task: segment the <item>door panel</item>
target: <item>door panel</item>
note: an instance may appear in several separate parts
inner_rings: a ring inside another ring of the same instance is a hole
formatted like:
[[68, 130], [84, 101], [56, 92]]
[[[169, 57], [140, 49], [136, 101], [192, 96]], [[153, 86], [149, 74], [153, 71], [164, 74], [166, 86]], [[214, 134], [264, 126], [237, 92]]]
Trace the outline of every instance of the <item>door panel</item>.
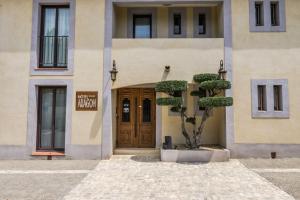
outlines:
[[39, 90], [38, 116], [37, 133], [37, 150], [54, 150], [63, 151], [65, 147], [65, 132], [66, 110], [66, 87], [40, 87]]
[[140, 89], [140, 110], [139, 115], [140, 113], [139, 120], [139, 147], [143, 147], [145, 148], [149, 147], [153, 147], [155, 143], [155, 114], [155, 94], [153, 90], [154, 89]]
[[149, 147], [147, 148], [155, 147], [155, 93], [154, 89], [120, 89], [118, 92], [118, 114], [117, 141], [117, 147], [133, 147], [137, 148], [140, 147], [144, 148]]
[[118, 104], [118, 134], [117, 139], [119, 148], [120, 147], [133, 147], [134, 141], [134, 128], [135, 110], [135, 106], [134, 99], [136, 91], [132, 90], [125, 89], [119, 91]]

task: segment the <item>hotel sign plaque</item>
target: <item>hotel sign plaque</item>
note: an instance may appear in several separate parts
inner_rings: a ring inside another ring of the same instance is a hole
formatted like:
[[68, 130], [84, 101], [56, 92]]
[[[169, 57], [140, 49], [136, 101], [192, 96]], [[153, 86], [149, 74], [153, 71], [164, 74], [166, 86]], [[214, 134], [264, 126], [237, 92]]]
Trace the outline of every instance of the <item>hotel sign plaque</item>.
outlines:
[[77, 91], [76, 94], [76, 111], [97, 111], [98, 109], [98, 92], [96, 91]]

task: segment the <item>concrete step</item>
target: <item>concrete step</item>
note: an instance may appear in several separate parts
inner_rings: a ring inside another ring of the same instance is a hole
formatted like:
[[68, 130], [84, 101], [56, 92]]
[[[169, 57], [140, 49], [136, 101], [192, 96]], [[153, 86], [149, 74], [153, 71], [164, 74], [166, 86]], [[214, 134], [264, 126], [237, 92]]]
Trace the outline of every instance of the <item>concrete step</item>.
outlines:
[[113, 155], [128, 155], [145, 156], [160, 156], [160, 149], [158, 148], [116, 148], [113, 153], [115, 154]]

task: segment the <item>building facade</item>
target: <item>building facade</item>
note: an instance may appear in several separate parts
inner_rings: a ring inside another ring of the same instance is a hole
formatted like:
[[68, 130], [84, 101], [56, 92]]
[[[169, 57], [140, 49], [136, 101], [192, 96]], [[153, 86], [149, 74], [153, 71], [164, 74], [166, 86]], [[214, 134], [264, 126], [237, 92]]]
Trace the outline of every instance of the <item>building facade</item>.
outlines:
[[[161, 95], [154, 92], [155, 83], [164, 80], [185, 80], [189, 82], [188, 93], [194, 89], [193, 75], [201, 73], [217, 73], [220, 60], [224, 60], [228, 80], [232, 82], [232, 89], [226, 91], [226, 96], [232, 96], [235, 104], [231, 107], [216, 109], [208, 122], [203, 135], [203, 144], [219, 144], [230, 150], [232, 157], [270, 157], [270, 152], [276, 152], [279, 157], [300, 157], [300, 107], [299, 70], [300, 62], [300, 0], [174, 0], [170, 1], [140, 0], [0, 0], [0, 81], [1, 85], [0, 112], [0, 159], [29, 159], [36, 155], [61, 155], [74, 159], [108, 159], [118, 148], [160, 148], [166, 135], [172, 136], [174, 144], [185, 143], [180, 130], [180, 117], [164, 107], [156, 106], [155, 99]], [[190, 115], [196, 107], [196, 115], [202, 112], [197, 107], [197, 99], [186, 95], [186, 103]]]

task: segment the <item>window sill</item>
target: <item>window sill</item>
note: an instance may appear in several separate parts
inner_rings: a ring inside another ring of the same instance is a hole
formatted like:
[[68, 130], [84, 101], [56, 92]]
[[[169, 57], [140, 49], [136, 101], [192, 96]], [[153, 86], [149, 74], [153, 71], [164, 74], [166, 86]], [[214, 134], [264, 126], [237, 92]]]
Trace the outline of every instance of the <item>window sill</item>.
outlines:
[[32, 154], [30, 155], [35, 156], [65, 156], [65, 153], [63, 152], [47, 151], [40, 151], [42, 152], [38, 151], [40, 152], [32, 152]]
[[47, 68], [43, 67], [39, 67], [34, 69], [36, 71], [53, 71], [57, 70], [62, 71], [66, 71], [69, 69], [67, 68], [63, 68], [55, 67]]

